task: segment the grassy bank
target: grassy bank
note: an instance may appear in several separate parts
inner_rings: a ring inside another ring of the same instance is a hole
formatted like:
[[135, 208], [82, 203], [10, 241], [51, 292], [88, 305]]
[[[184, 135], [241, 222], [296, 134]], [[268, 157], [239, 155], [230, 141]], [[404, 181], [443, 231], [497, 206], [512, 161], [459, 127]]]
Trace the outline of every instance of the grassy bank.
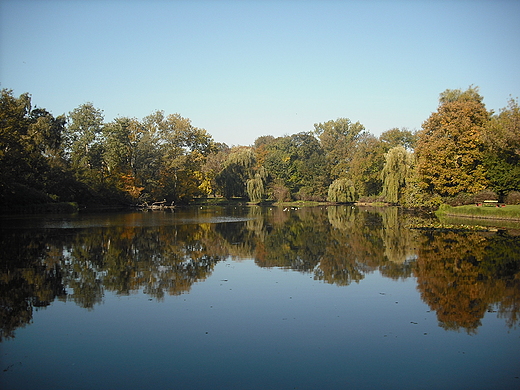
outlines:
[[252, 202], [249, 201], [245, 198], [233, 198], [229, 199], [218, 197], [210, 198], [196, 198], [190, 205], [220, 206], [224, 206], [251, 205], [272, 206], [285, 207], [313, 207], [327, 205], [333, 204], [329, 202], [307, 201], [299, 201], [277, 202], [272, 201]]
[[233, 198], [229, 199], [222, 197], [210, 197], [208, 198], [196, 198], [191, 202], [185, 205], [188, 206], [192, 205], [207, 206], [236, 206], [247, 205], [248, 203], [247, 199], [243, 198]]
[[501, 220], [516, 221], [520, 221], [520, 205], [508, 205], [504, 207], [493, 207], [470, 205], [452, 207], [447, 205], [442, 205], [436, 212], [437, 217], [443, 217], [447, 216], [468, 218]]

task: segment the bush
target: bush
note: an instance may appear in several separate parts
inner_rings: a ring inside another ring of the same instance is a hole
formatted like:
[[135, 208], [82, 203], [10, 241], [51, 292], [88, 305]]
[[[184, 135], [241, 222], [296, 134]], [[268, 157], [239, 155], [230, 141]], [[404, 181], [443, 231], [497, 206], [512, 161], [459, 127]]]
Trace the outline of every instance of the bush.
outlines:
[[302, 187], [295, 195], [295, 199], [305, 201], [323, 201], [325, 197], [317, 193], [316, 192], [312, 187]]
[[520, 192], [516, 191], [512, 191], [508, 193], [504, 200], [504, 203], [512, 205], [516, 205], [520, 204]]
[[498, 200], [498, 195], [494, 192], [490, 190], [484, 190], [475, 194], [465, 193], [460, 193], [455, 196], [451, 197], [447, 197], [442, 200], [451, 206], [458, 206], [472, 204], [481, 203], [485, 200]]
[[277, 202], [282, 202], [289, 201], [291, 200], [291, 196], [290, 191], [287, 187], [280, 182], [274, 182], [270, 187], [271, 192], [273, 200]]
[[385, 197], [381, 195], [374, 195], [370, 196], [363, 196], [358, 198], [357, 202], [362, 203], [390, 203], [388, 202], [387, 202]]
[[485, 200], [498, 200], [499, 196], [498, 198], [498, 194], [490, 190], [484, 190], [474, 195], [473, 196], [471, 204], [472, 203], [481, 203]]

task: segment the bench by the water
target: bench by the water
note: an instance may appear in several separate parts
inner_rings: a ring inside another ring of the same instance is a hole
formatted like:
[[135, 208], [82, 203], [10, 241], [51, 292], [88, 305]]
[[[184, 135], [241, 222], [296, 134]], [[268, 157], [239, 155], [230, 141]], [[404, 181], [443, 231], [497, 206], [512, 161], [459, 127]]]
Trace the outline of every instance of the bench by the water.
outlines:
[[477, 203], [476, 206], [490, 206], [501, 207], [505, 207], [505, 204], [500, 204], [499, 205], [498, 200], [484, 200], [483, 203]]

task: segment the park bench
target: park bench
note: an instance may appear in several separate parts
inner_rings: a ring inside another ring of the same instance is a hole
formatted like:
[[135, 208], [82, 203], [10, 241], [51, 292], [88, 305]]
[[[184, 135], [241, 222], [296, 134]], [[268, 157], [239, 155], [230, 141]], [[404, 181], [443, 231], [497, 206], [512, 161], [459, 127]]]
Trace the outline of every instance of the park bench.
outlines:
[[505, 207], [505, 204], [500, 204], [499, 205], [498, 200], [484, 200], [483, 203], [478, 203], [475, 205], [480, 206], [488, 206], [501, 207]]

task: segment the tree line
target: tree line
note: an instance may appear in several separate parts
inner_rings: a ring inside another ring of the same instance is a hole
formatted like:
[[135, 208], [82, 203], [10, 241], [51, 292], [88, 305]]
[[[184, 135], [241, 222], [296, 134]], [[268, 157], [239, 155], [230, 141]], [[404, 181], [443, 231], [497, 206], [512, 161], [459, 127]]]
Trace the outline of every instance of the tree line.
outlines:
[[498, 113], [487, 110], [477, 87], [449, 90], [441, 92], [437, 109], [426, 119], [419, 131], [393, 127], [376, 138], [360, 123], [343, 118], [315, 124], [312, 130], [279, 137], [269, 135], [259, 136], [251, 146], [230, 146], [215, 141], [205, 129], [195, 127], [187, 117], [157, 111], [142, 119], [120, 117], [105, 123], [103, 112], [91, 103], [82, 104], [66, 115], [54, 116], [44, 108], [33, 107], [29, 93], [15, 97], [10, 89], [2, 89], [0, 100], [0, 199], [4, 208], [14, 205], [55, 202], [76, 202], [82, 204], [133, 204], [163, 200], [185, 204], [199, 197], [215, 196], [244, 198], [252, 202], [272, 201], [311, 200], [345, 203], [362, 200], [381, 201], [413, 207], [427, 206], [434, 207], [444, 202], [469, 203], [479, 199], [502, 199], [514, 204], [520, 200], [520, 110], [517, 100], [513, 99]]

